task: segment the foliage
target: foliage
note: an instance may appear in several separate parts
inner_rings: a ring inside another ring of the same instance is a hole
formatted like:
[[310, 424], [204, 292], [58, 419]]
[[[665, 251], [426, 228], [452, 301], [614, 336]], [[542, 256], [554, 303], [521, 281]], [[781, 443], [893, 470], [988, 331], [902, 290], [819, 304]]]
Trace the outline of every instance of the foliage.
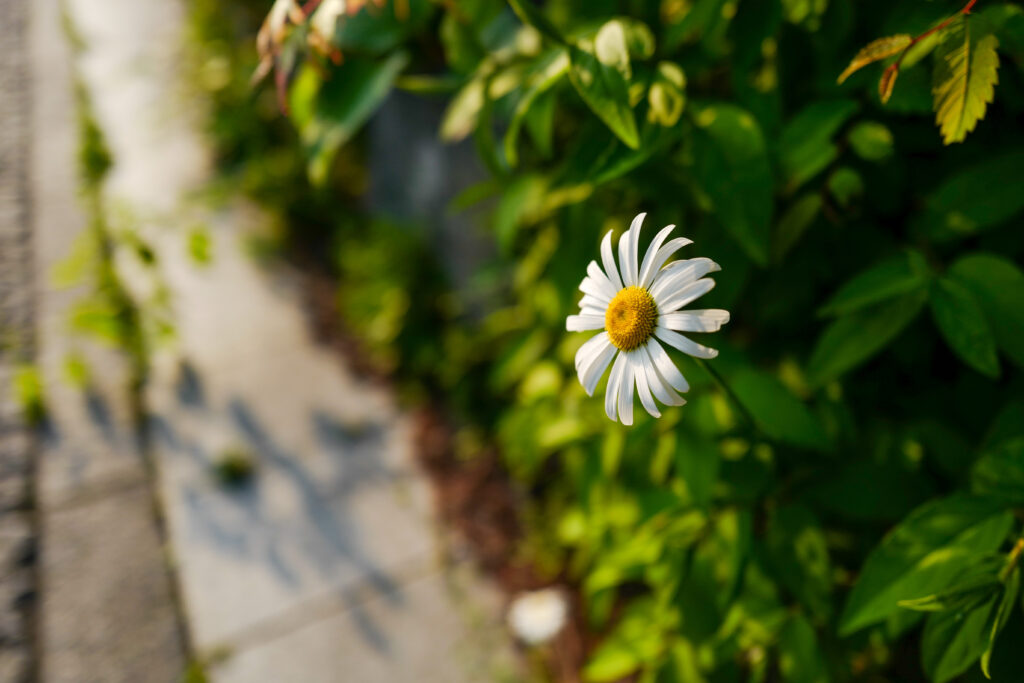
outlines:
[[[455, 442], [468, 452], [493, 443], [527, 492], [528, 552], [537, 566], [579, 587], [586, 623], [597, 642], [581, 672], [587, 680], [696, 681], [949, 680], [959, 675], [1018, 680], [1012, 644], [1024, 636], [1019, 594], [1024, 421], [1024, 234], [1020, 230], [1024, 137], [1020, 128], [1024, 19], [1016, 2], [894, 3], [877, 0], [594, 0], [409, 2], [406, 20], [391, 1], [336, 20], [340, 65], [303, 45], [304, 27], [291, 26], [302, 65], [279, 62], [292, 106], [286, 122], [271, 87], [250, 95], [246, 80], [259, 61], [250, 40], [268, 3], [193, 1], [203, 72], [222, 62], [211, 123], [226, 173], [283, 215], [299, 248], [316, 245], [339, 280], [341, 310], [373, 358], [392, 371], [413, 396], [442, 398], [461, 426]], [[691, 387], [687, 405], [626, 430], [609, 422], [576, 381], [572, 357], [586, 337], [564, 333], [564, 319], [581, 296], [576, 288], [607, 229], [621, 230], [642, 209], [654, 224], [674, 223], [723, 269], [707, 306], [730, 309], [733, 323], [716, 338], [723, 352], [709, 367], [681, 359]], [[451, 208], [485, 216], [496, 249], [459, 287], [429, 261], [444, 257], [420, 231], [364, 213], [366, 138], [358, 132], [391, 87], [445, 100], [439, 135], [448, 142], [471, 139], [489, 176], [465, 190]], [[886, 58], [881, 96], [868, 72]]]

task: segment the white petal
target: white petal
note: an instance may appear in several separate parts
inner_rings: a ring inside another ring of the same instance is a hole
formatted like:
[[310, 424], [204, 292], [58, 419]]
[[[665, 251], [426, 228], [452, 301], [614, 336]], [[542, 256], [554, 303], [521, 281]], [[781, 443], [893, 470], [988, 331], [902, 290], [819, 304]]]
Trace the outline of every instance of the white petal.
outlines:
[[715, 358], [718, 354], [718, 351], [697, 343], [677, 333], [660, 326], [655, 328], [655, 334], [658, 338], [685, 353], [698, 358], [709, 359]]
[[617, 294], [618, 290], [608, 278], [604, 272], [596, 262], [592, 260], [588, 265], [587, 270], [588, 275], [597, 285], [604, 296], [610, 301]]
[[605, 405], [606, 414], [612, 421], [616, 421], [616, 411], [617, 399], [621, 385], [620, 379], [623, 373], [623, 369], [626, 363], [625, 355], [621, 353], [617, 355], [610, 374], [606, 390]]
[[708, 273], [720, 270], [719, 266], [710, 259], [703, 257], [673, 262], [657, 273], [649, 290], [656, 301], [663, 292], [670, 292], [690, 282], [695, 281]]
[[715, 332], [730, 320], [729, 312], [721, 309], [708, 309], [706, 310], [691, 310], [673, 313], [661, 314], [657, 324], [672, 330], [684, 332]]
[[641, 281], [641, 286], [646, 288], [650, 286], [661, 268], [668, 259], [679, 249], [693, 242], [691, 240], [681, 237], [671, 240], [659, 249], [654, 258], [649, 270], [643, 269], [646, 274]]
[[645, 286], [644, 283], [653, 272], [652, 266], [657, 254], [665, 240], [675, 227], [674, 225], [670, 225], [660, 230], [649, 246], [646, 252], [638, 274], [638, 282], [639, 286]]
[[656, 297], [655, 302], [659, 312], [665, 314], [673, 312], [690, 303], [714, 288], [716, 282], [710, 278], [703, 278], [674, 290], [663, 292], [660, 299]]
[[607, 311], [607, 305], [601, 305], [600, 307], [587, 305], [588, 306], [581, 306], [580, 315], [589, 316], [598, 316], [604, 319]]
[[652, 338], [645, 345], [651, 356], [652, 361], [659, 374], [669, 386], [682, 393], [689, 391], [689, 385], [681, 373], [672, 361], [662, 346], [658, 343], [656, 339]]
[[637, 285], [638, 280], [638, 248], [640, 232], [645, 213], [640, 213], [634, 218], [628, 231], [619, 239], [619, 258], [623, 281], [626, 287]]
[[671, 406], [681, 406], [686, 402], [658, 372], [651, 357], [651, 344], [656, 342], [650, 341], [639, 349], [640, 356], [642, 361], [649, 385], [655, 397], [664, 404]]
[[636, 382], [637, 394], [644, 409], [651, 415], [656, 418], [662, 417], [654, 401], [649, 384], [648, 374], [644, 365], [643, 360], [645, 354], [641, 348], [628, 353], [633, 374]]
[[622, 372], [619, 378], [618, 403], [618, 409], [619, 419], [622, 424], [629, 426], [633, 424], [633, 398], [634, 378], [633, 367], [626, 356], [626, 354], [619, 354], [624, 360]]
[[581, 281], [579, 286], [579, 290], [604, 302], [605, 306], [610, 303], [612, 297], [608, 296], [604, 287], [592, 278], [588, 276]]
[[604, 270], [610, 281], [617, 291], [623, 289], [622, 281], [614, 260], [611, 241], [613, 231], [609, 230], [606, 234], [602, 241], [601, 248], [601, 254]]
[[604, 329], [605, 321], [604, 316], [600, 315], [587, 314], [585, 315], [571, 315], [566, 318], [566, 330], [572, 332], [577, 332], [593, 330]]
[[578, 372], [582, 365], [591, 357], [600, 351], [608, 337], [607, 332], [601, 332], [587, 340], [577, 351], [575, 357], [575, 367]]
[[615, 355], [618, 349], [608, 341], [606, 336], [605, 345], [599, 349], [597, 353], [592, 356], [585, 365], [579, 368], [579, 378], [588, 396], [593, 396], [596, 387]]
[[609, 302], [603, 301], [589, 294], [582, 297], [579, 303], [580, 308], [593, 308], [602, 311], [602, 315], [606, 310]]

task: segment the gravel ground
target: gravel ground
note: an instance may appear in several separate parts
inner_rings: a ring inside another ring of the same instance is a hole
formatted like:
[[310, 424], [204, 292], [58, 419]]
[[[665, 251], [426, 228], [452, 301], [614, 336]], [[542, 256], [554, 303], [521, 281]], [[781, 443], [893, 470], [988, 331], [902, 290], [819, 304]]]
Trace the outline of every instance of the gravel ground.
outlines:
[[0, 169], [0, 681], [15, 683], [30, 680], [34, 672], [31, 618], [35, 596], [35, 545], [31, 504], [31, 435], [20, 419], [10, 391], [12, 372], [17, 363], [32, 359], [32, 286], [28, 183], [28, 156], [30, 100], [27, 35], [29, 0], [0, 0]]

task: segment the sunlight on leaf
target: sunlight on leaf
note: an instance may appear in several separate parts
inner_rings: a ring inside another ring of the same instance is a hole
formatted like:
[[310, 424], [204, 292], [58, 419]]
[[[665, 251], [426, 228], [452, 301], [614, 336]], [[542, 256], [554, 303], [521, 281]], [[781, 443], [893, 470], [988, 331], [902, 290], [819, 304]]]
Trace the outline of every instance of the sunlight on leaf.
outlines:
[[870, 43], [859, 51], [847, 67], [837, 79], [837, 83], [841, 84], [852, 74], [867, 65], [885, 58], [895, 55], [910, 45], [913, 39], [909, 34], [899, 34], [891, 36], [880, 38]]
[[958, 18], [943, 33], [936, 50], [933, 77], [933, 93], [936, 122], [940, 129], [945, 145], [963, 141], [967, 135], [985, 115], [987, 105], [994, 97], [994, 87], [997, 83], [998, 56], [996, 52], [998, 41], [994, 35], [984, 35], [972, 43], [972, 29], [967, 18]]

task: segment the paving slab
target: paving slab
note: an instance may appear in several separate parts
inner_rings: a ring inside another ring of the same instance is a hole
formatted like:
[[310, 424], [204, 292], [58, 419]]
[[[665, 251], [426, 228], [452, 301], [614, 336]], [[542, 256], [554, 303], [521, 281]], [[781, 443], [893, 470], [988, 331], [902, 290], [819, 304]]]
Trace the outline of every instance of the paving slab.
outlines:
[[[386, 388], [357, 378], [331, 348], [317, 346], [302, 308], [301, 282], [287, 267], [260, 267], [246, 256], [245, 242], [266, 217], [243, 203], [216, 210], [186, 202], [188, 195], [209, 177], [208, 155], [190, 114], [199, 111], [179, 81], [184, 12], [178, 0], [67, 0], [68, 11], [88, 47], [78, 63], [116, 164], [106, 186], [107, 199], [134, 217], [137, 229], [155, 249], [174, 312], [175, 343], [156, 351], [145, 392], [147, 441], [154, 456], [173, 563], [192, 644], [202, 661], [227, 651], [229, 659], [210, 671], [215, 682], [314, 681], [487, 681], [508, 656], [495, 589], [475, 575], [454, 580], [466, 568], [446, 566], [427, 480], [414, 464], [410, 424]], [[201, 267], [188, 257], [184, 228], [206, 223], [212, 240], [212, 263]], [[214, 473], [229, 453], [253, 464], [251, 475], [230, 486]]]
[[[40, 543], [39, 566], [39, 680], [74, 683], [140, 682], [169, 683], [179, 680], [185, 667], [185, 648], [150, 487], [128, 391], [129, 365], [120, 353], [69, 333], [68, 310], [83, 291], [54, 289], [50, 273], [68, 254], [88, 223], [78, 203], [79, 190], [76, 176], [77, 126], [72, 57], [62, 32], [60, 0], [34, 0], [31, 4], [31, 51], [33, 100], [31, 178], [36, 304], [37, 364], [45, 385], [48, 417], [40, 443], [37, 482]], [[65, 359], [73, 351], [88, 359], [93, 379], [88, 390], [75, 389], [64, 378]]]

